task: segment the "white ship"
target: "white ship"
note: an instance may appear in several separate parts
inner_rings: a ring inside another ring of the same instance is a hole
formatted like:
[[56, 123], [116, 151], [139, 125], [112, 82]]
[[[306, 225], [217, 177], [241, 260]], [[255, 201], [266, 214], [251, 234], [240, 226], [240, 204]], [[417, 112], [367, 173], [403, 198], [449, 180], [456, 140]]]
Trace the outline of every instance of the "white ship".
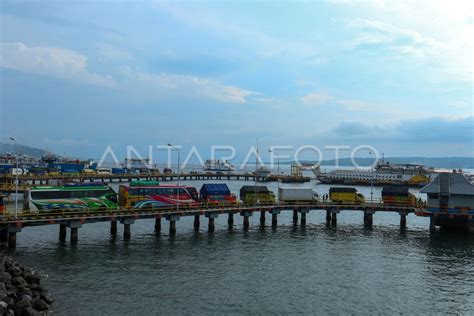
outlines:
[[424, 186], [430, 182], [434, 169], [425, 167], [424, 165], [416, 164], [391, 164], [382, 160], [372, 169], [357, 169], [349, 170], [339, 169], [328, 172], [321, 172], [320, 167], [316, 166], [312, 169], [317, 179], [322, 183], [331, 184], [369, 185], [396, 185], [419, 186]]
[[213, 171], [230, 172], [235, 170], [234, 165], [227, 161], [213, 160], [207, 160], [204, 162], [203, 169], [206, 171]]

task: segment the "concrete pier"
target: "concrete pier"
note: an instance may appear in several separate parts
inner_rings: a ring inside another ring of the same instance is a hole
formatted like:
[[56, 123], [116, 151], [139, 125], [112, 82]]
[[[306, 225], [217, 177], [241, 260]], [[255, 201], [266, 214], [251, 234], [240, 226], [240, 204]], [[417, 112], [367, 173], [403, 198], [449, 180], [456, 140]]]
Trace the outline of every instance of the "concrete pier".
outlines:
[[249, 224], [249, 217], [252, 216], [253, 213], [249, 211], [243, 211], [245, 212], [241, 212], [241, 216], [243, 216], [243, 222], [244, 230], [248, 230], [250, 225]]
[[232, 228], [234, 223], [234, 215], [233, 213], [229, 213], [228, 216], [228, 224], [229, 228]]
[[78, 242], [78, 231], [79, 227], [71, 227], [70, 229], [71, 233], [70, 238], [70, 243], [73, 244], [77, 244]]
[[328, 209], [328, 211], [326, 211], [326, 221], [328, 224], [331, 220], [331, 213]]
[[218, 213], [216, 213], [206, 212], [204, 216], [208, 218], [208, 232], [214, 232], [215, 228], [214, 220], [218, 217]]
[[8, 247], [12, 249], [16, 248], [16, 237], [17, 233], [15, 232], [9, 232], [8, 235]]
[[161, 217], [157, 217], [159, 218], [155, 218], [155, 223], [154, 227], [155, 233], [160, 233], [161, 231]]
[[195, 215], [194, 218], [194, 227], [195, 229], [199, 229], [200, 225], [200, 215]]
[[169, 214], [171, 215], [167, 215], [166, 218], [169, 222], [170, 223], [169, 230], [170, 235], [172, 235], [172, 236], [176, 234], [176, 221], [179, 221], [180, 217], [179, 215], [175, 214]]
[[306, 213], [301, 213], [301, 226], [305, 226], [306, 224]]
[[175, 235], [176, 233], [176, 221], [174, 220], [170, 220], [170, 224], [169, 231], [170, 235]]
[[2, 227], [0, 230], [0, 242], [7, 242], [8, 240], [8, 228], [6, 227]]
[[297, 224], [298, 220], [298, 212], [297, 210], [293, 210], [293, 223], [296, 224]]
[[110, 234], [114, 236], [117, 234], [117, 221], [115, 220], [111, 220], [110, 225], [111, 223], [110, 228]]
[[405, 228], [407, 223], [406, 214], [400, 214], [400, 226], [401, 228]]
[[124, 224], [124, 231], [123, 235], [125, 240], [130, 240], [131, 236], [131, 224]]
[[60, 224], [59, 227], [60, 225], [59, 234], [59, 239], [61, 242], [65, 242], [66, 241], [67, 231], [67, 225], [65, 224]]
[[436, 221], [436, 217], [434, 215], [430, 217], [430, 225], [429, 227], [430, 231], [435, 231], [436, 229], [436, 224], [435, 226]]
[[373, 212], [371, 211], [365, 211], [364, 214], [364, 224], [367, 226], [372, 226], [373, 222]]
[[273, 209], [269, 212], [272, 214], [272, 227], [275, 228], [277, 226], [278, 222], [278, 215], [280, 212], [281, 211], [277, 209]]
[[334, 210], [331, 214], [331, 223], [332, 225], [336, 225], [337, 223], [337, 212], [334, 212]]
[[214, 219], [215, 218], [209, 217], [208, 222], [208, 232], [214, 232], [215, 228]]
[[306, 221], [307, 213], [309, 213], [309, 209], [305, 208], [301, 208], [300, 207], [299, 212], [301, 215], [301, 226], [305, 226], [306, 225]]
[[260, 224], [261, 226], [265, 226], [265, 211], [261, 211], [260, 214]]

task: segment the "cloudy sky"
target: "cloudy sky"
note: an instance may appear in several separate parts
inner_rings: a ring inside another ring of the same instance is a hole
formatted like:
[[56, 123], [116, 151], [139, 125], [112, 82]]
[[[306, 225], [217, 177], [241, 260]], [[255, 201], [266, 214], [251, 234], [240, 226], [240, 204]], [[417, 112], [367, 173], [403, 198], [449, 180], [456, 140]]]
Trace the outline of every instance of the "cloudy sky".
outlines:
[[211, 145], [235, 145], [241, 158], [259, 137], [261, 147], [276, 145], [349, 145], [371, 144], [387, 156], [474, 156], [473, 99], [473, 1], [363, 1], [320, 1], [298, 3], [238, 1], [142, 2], [1, 1], [0, 48], [0, 80], [1, 86], [0, 141], [7, 142], [10, 135], [15, 135], [20, 143], [78, 157], [99, 157], [108, 144], [120, 152], [127, 144], [142, 150], [147, 145], [161, 145], [170, 142], [188, 147], [194, 145], [204, 151]]

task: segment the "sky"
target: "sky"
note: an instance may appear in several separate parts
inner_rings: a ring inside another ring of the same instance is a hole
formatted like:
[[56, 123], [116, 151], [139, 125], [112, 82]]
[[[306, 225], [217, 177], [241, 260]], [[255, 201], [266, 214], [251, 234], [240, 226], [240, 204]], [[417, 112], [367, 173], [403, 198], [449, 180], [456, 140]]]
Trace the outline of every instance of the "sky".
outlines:
[[132, 146], [145, 155], [148, 145], [180, 144], [186, 149], [196, 145], [204, 159], [210, 156], [210, 145], [231, 145], [237, 149], [237, 159], [242, 159], [258, 140], [261, 153], [271, 146], [293, 146], [312, 145], [322, 149], [326, 158], [333, 158], [333, 150], [324, 150], [324, 146], [344, 145], [352, 149], [362, 145], [370, 145], [386, 156], [474, 157], [473, 63], [474, 5], [473, 1], [351, 1], [337, 0], [301, 2], [267, 1], [190, 1], [186, 2], [132, 1], [105, 1], [1, 1], [0, 20], [0, 141], [7, 142], [12, 134], [20, 143], [75, 157], [100, 157], [108, 145], [122, 157], [127, 146]]

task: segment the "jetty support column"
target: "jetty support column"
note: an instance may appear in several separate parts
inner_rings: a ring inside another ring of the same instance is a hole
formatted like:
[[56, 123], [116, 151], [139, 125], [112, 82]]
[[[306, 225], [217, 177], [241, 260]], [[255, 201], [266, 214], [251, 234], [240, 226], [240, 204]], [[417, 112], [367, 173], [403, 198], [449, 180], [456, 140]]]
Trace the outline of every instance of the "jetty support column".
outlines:
[[430, 225], [429, 227], [430, 231], [435, 231], [436, 229], [436, 214], [432, 214], [430, 217]]
[[400, 216], [400, 227], [402, 228], [406, 228], [407, 218], [406, 220], [407, 215], [406, 211], [401, 211], [399, 212]]
[[240, 213], [241, 217], [242, 215], [244, 219], [243, 222], [244, 230], [248, 230], [250, 225], [249, 224], [249, 217], [253, 215], [253, 212], [249, 211], [244, 211]]
[[131, 225], [135, 223], [135, 218], [127, 217], [125, 217], [120, 220], [120, 221], [124, 226], [124, 231], [123, 235], [125, 240], [130, 240], [131, 236]]
[[177, 214], [170, 214], [166, 216], [166, 218], [169, 222], [170, 223], [169, 230], [170, 235], [174, 236], [176, 233], [176, 221], [178, 221], [180, 220], [180, 216]]
[[372, 210], [365, 210], [364, 213], [364, 224], [367, 226], [372, 226], [373, 222], [373, 217], [374, 211]]
[[194, 227], [196, 230], [199, 229], [200, 225], [200, 214], [198, 214], [194, 216]]
[[298, 210], [301, 215], [301, 226], [305, 226], [306, 225], [306, 221], [307, 213], [309, 213], [310, 210], [307, 208], [301, 208]]
[[117, 221], [114, 217], [112, 220], [111, 218], [110, 227], [110, 233], [112, 236], [116, 236], [117, 232]]
[[231, 211], [229, 214], [228, 212], [228, 224], [229, 228], [232, 228], [234, 223], [234, 215]]
[[155, 221], [154, 230], [156, 234], [159, 234], [161, 231], [161, 215], [157, 215], [157, 217], [155, 217]]
[[298, 210], [293, 210], [293, 223], [296, 224], [297, 224], [298, 220]]
[[331, 209], [331, 223], [332, 225], [336, 225], [337, 223], [337, 214], [341, 211], [338, 209]]
[[3, 226], [1, 227], [0, 228], [0, 242], [8, 242], [8, 226]]
[[261, 226], [265, 226], [265, 215], [266, 211], [262, 210], [261, 212], [260, 210], [260, 224]]
[[21, 223], [14, 223], [8, 225], [8, 248], [12, 249], [16, 248], [17, 233], [21, 232], [22, 227]]
[[206, 212], [204, 216], [208, 218], [208, 232], [214, 232], [215, 228], [214, 221], [214, 219], [218, 217], [219, 214], [215, 212]]
[[78, 229], [83, 226], [82, 225], [81, 221], [77, 220], [73, 220], [69, 221], [67, 226], [70, 228], [71, 235], [70, 238], [70, 243], [73, 244], [77, 244], [78, 240]]
[[278, 209], [273, 209], [269, 212], [272, 214], [272, 227], [276, 227], [278, 223], [278, 214], [280, 214], [280, 210]]
[[67, 224], [63, 223], [60, 223], [59, 228], [59, 240], [60, 242], [64, 242], [66, 241], [67, 231]]

